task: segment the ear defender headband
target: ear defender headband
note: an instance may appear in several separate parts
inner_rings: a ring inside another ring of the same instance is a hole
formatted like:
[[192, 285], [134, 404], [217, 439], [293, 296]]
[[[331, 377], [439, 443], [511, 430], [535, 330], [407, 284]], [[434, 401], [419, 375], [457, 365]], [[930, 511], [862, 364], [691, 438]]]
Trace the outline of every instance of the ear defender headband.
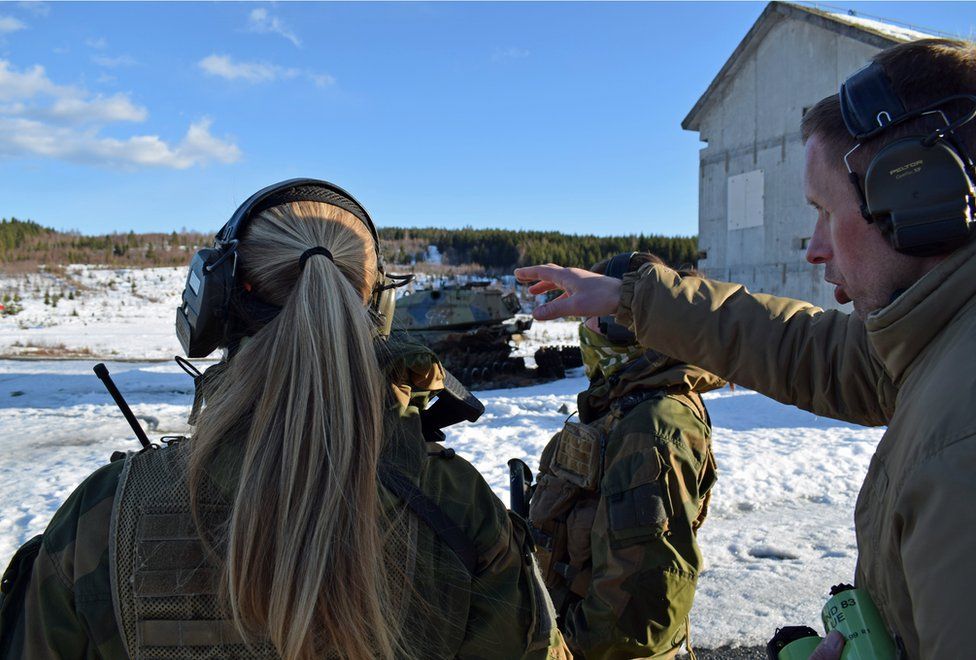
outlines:
[[[379, 325], [389, 326], [389, 321], [383, 317], [381, 307], [387, 298], [393, 301], [394, 290], [405, 276], [386, 276], [380, 256], [377, 232], [366, 210], [346, 191], [326, 181], [300, 178], [283, 181], [260, 190], [245, 201], [216, 235], [213, 247], [199, 250], [191, 261], [181, 304], [176, 313], [176, 331], [186, 355], [191, 358], [205, 357], [229, 340], [232, 295], [240, 285], [236, 277], [239, 240], [251, 219], [269, 208], [298, 201], [322, 202], [344, 209], [360, 220], [370, 232], [377, 260], [378, 276], [370, 301], [371, 307], [380, 314]], [[273, 319], [280, 309], [250, 296], [247, 301], [247, 312], [261, 325]], [[313, 247], [301, 256], [301, 267], [308, 258], [318, 254], [331, 258], [331, 254], [323, 247]], [[392, 319], [392, 305], [389, 314]]]
[[[883, 67], [875, 62], [854, 73], [841, 85], [839, 95], [842, 116], [847, 129], [858, 143], [843, 157], [849, 176], [860, 198], [862, 215], [870, 223], [876, 223], [897, 251], [915, 256], [947, 253], [969, 240], [976, 215], [976, 168], [971, 157], [955, 134], [955, 130], [976, 118], [976, 96], [964, 94], [950, 96], [921, 109], [908, 111], [892, 87]], [[850, 156], [865, 142], [902, 123], [928, 115], [940, 118], [944, 125], [927, 134], [900, 138], [884, 146], [870, 162], [862, 184], [849, 162]], [[949, 102], [968, 99], [974, 105], [969, 112], [950, 122], [943, 109]]]
[[[619, 345], [626, 345], [636, 343], [636, 336], [624, 325], [617, 323], [613, 315], [599, 317], [598, 322], [600, 330], [612, 343]], [[638, 252], [627, 252], [615, 255], [608, 263], [605, 273], [606, 276], [622, 280], [624, 276], [630, 269], [630, 261]]]

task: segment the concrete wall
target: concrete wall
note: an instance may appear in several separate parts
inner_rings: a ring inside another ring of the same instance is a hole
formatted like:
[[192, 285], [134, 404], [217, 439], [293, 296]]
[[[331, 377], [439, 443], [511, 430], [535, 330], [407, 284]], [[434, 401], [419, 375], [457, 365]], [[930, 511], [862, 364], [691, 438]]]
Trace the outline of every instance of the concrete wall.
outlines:
[[[750, 290], [804, 299], [824, 307], [837, 308], [832, 287], [823, 284], [823, 268], [808, 264], [804, 258], [804, 240], [811, 236], [816, 215], [806, 203], [802, 183], [804, 154], [799, 131], [802, 112], [822, 98], [836, 92], [841, 81], [864, 64], [879, 49], [798, 20], [784, 19], [770, 29], [703, 111], [700, 120], [700, 138], [709, 144], [700, 154], [699, 249], [708, 255], [698, 265], [707, 276], [744, 283]], [[763, 171], [764, 187], [763, 226], [728, 230], [728, 177], [758, 170]]]

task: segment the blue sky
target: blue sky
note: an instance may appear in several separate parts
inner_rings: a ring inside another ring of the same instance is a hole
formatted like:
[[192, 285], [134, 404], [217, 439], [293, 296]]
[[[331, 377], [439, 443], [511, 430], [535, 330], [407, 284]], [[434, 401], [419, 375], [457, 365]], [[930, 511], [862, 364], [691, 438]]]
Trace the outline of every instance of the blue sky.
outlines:
[[[297, 175], [333, 180], [357, 196], [380, 226], [505, 227], [602, 234], [636, 233], [689, 234], [697, 232], [698, 139], [679, 124], [763, 9], [766, 3], [34, 3], [0, 2], [0, 217], [30, 218], [49, 226], [91, 233], [118, 231], [216, 230], [245, 197], [264, 185]], [[839, 3], [832, 6], [966, 36], [976, 35], [976, 3]]]

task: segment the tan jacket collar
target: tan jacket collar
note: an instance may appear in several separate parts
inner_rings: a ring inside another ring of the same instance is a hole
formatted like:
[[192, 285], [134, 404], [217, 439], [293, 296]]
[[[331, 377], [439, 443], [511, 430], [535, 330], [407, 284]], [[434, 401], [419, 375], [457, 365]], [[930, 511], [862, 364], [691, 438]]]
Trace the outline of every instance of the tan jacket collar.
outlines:
[[702, 393], [726, 386], [724, 380], [696, 366], [669, 360], [665, 365], [642, 364], [638, 361], [608, 379], [599, 378], [591, 382], [589, 388], [579, 394], [577, 400], [581, 421], [587, 423], [605, 414], [613, 400], [637, 391], [659, 389], [666, 390], [673, 393]]
[[972, 258], [976, 251], [976, 240], [954, 252], [887, 306], [870, 314], [865, 322], [869, 340], [895, 384], [900, 385], [905, 374], [917, 357], [976, 294], [976, 259]]

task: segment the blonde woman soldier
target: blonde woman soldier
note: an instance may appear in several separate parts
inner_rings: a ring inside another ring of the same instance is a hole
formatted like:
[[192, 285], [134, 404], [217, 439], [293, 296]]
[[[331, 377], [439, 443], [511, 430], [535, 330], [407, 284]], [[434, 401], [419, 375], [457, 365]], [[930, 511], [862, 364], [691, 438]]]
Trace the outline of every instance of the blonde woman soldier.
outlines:
[[377, 338], [377, 300], [393, 296], [379, 260], [376, 232], [365, 210], [343, 190], [320, 180], [292, 180], [264, 189], [247, 201], [218, 234], [214, 249], [200, 250], [191, 265], [176, 328], [190, 358], [224, 347], [227, 358], [200, 378], [204, 401], [192, 438], [116, 460], [87, 478], [58, 511], [38, 544], [32, 572], [22, 566], [8, 575], [30, 580], [12, 590], [24, 594], [21, 613], [5, 602], [2, 657], [47, 658], [493, 658], [563, 657], [550, 604], [537, 578], [523, 524], [515, 523], [475, 469], [453, 452], [427, 441], [452, 413], [422, 414], [428, 398], [441, 394], [433, 409], [477, 408], [453, 383], [427, 348]]

